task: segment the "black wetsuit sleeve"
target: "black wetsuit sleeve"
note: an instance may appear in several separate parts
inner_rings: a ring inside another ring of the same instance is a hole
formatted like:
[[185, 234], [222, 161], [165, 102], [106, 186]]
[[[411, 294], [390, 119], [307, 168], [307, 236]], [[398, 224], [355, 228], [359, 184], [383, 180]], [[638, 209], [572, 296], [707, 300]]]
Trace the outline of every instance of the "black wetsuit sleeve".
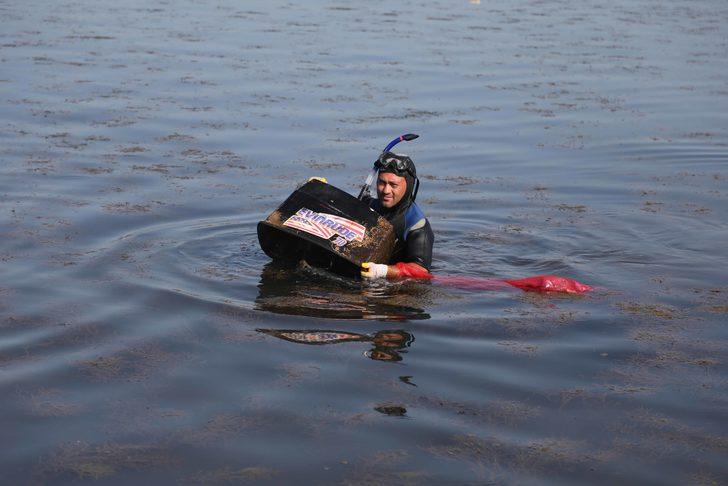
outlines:
[[432, 263], [432, 253], [434, 241], [434, 234], [428, 220], [427, 219], [425, 225], [417, 229], [410, 231], [407, 235], [406, 243], [405, 262], [415, 262], [429, 271]]

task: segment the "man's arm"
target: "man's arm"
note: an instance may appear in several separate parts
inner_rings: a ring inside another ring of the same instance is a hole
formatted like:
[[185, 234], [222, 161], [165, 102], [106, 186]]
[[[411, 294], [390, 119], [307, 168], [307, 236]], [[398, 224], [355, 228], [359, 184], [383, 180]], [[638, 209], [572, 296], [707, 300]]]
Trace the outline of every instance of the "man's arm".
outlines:
[[428, 279], [432, 278], [432, 274], [428, 270], [416, 263], [412, 262], [399, 262], [392, 265], [380, 264], [369, 262], [364, 262], [361, 266], [361, 277], [369, 279], [386, 278], [390, 279], [405, 278], [413, 278]]
[[406, 242], [405, 261], [415, 263], [427, 271], [431, 268], [432, 260], [432, 254], [434, 242], [434, 235], [429, 222], [426, 218], [421, 218], [408, 232], [406, 236]]
[[413, 278], [428, 279], [433, 277], [429, 270], [432, 260], [432, 250], [434, 242], [434, 235], [428, 221], [423, 218], [424, 223], [416, 228], [408, 232], [407, 237], [405, 258], [408, 262], [401, 262], [391, 265], [379, 264], [368, 262], [362, 263], [362, 269], [361, 274], [363, 278], [387, 278], [391, 279], [404, 278]]
[[399, 262], [395, 264], [388, 266], [388, 273], [387, 278], [408, 278], [431, 279], [433, 276], [427, 269], [415, 262]]

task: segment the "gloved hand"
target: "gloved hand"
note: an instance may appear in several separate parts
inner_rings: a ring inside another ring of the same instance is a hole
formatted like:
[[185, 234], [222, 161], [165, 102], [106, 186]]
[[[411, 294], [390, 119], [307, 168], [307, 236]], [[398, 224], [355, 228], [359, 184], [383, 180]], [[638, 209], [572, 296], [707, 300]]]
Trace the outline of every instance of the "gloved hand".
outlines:
[[386, 278], [388, 270], [388, 266], [385, 264], [380, 264], [369, 262], [363, 262], [361, 265], [361, 274], [362, 278], [373, 279], [382, 278]]

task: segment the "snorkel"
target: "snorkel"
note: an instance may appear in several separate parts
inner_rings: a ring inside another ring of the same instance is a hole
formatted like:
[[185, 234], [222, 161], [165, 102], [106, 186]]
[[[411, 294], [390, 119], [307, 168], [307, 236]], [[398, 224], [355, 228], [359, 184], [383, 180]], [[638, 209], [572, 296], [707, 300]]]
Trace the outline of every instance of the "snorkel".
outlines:
[[[375, 163], [364, 184], [357, 198], [361, 201], [366, 196], [371, 196], [370, 188], [377, 174], [378, 170], [375, 160]], [[394, 146], [403, 141], [409, 141], [417, 139], [419, 135], [410, 133], [402, 135], [392, 140], [381, 153], [384, 154], [390, 151]], [[416, 190], [414, 194], [416, 197]]]

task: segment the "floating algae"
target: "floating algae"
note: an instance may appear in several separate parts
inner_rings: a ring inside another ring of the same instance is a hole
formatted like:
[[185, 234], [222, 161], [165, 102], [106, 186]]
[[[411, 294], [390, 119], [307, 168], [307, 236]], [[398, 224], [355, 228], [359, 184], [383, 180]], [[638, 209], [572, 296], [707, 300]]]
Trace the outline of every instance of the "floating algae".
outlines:
[[155, 445], [110, 443], [92, 444], [80, 441], [63, 443], [50, 457], [41, 461], [36, 468], [34, 476], [43, 481], [49, 480], [53, 481], [71, 477], [96, 480], [106, 478], [127, 470], [140, 471], [174, 466], [180, 462], [172, 456], [162, 447]]

